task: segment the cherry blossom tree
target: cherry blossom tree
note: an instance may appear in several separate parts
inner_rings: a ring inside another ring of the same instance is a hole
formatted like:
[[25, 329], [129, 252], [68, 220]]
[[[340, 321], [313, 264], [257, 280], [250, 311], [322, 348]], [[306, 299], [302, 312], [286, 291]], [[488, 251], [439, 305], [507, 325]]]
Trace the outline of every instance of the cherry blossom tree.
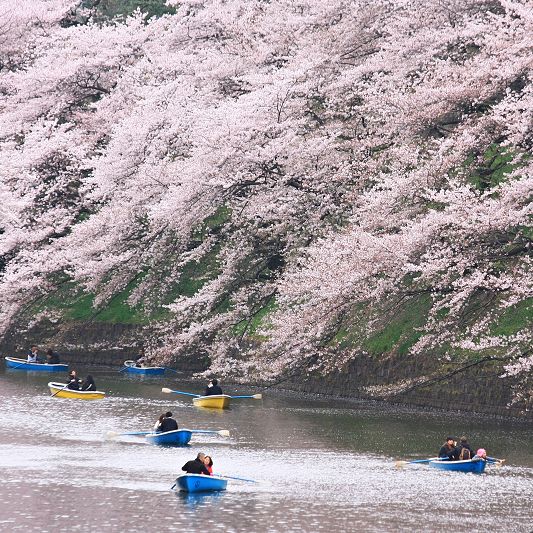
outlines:
[[366, 342], [392, 317], [422, 298], [427, 304], [410, 348], [411, 358], [430, 351], [438, 357], [465, 361], [488, 355], [502, 360], [502, 372], [515, 376], [523, 402], [530, 365], [531, 321], [522, 321], [510, 334], [496, 334], [502, 317], [531, 301], [532, 129], [531, 39], [533, 16], [526, 2], [485, 0], [452, 1], [387, 1], [191, 0], [166, 3], [173, 8], [158, 18], [136, 11], [131, 16], [105, 20], [95, 4], [50, 0], [31, 13], [31, 2], [14, 15], [25, 23], [7, 27], [0, 49], [3, 67], [0, 71], [1, 106], [0, 139], [1, 176], [0, 263], [1, 324], [4, 331], [22, 322], [26, 305], [69, 285], [93, 295], [98, 309], [120, 294], [147, 316], [146, 348], [153, 358], [169, 364], [192, 352], [207, 357], [212, 370], [243, 379], [253, 374], [263, 380], [293, 372], [334, 371], [365, 351]]

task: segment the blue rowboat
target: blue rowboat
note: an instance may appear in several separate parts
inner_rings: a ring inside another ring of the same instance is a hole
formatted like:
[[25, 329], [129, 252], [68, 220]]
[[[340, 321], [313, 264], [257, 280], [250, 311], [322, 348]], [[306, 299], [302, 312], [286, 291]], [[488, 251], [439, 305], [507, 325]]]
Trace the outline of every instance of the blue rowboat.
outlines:
[[176, 485], [181, 491], [190, 492], [213, 492], [226, 490], [228, 480], [217, 476], [211, 476], [199, 474], [182, 474], [176, 478]]
[[10, 368], [23, 370], [51, 372], [68, 372], [68, 364], [63, 364], [33, 363], [28, 362], [24, 359], [9, 357], [5, 357], [5, 362], [7, 367]]
[[448, 471], [452, 471], [476, 473], [483, 473], [485, 469], [486, 465], [486, 461], [482, 459], [476, 458], [475, 459], [465, 460], [452, 461], [440, 460], [434, 460], [429, 462], [429, 466], [435, 468], [442, 470]]
[[166, 372], [164, 367], [159, 367], [135, 366], [135, 361], [129, 360], [124, 362], [124, 366], [122, 370], [129, 373], [148, 375], [162, 375]]
[[167, 446], [184, 446], [188, 444], [191, 439], [192, 435], [191, 431], [187, 429], [181, 429], [165, 432], [156, 432], [145, 435], [146, 440], [152, 444]]

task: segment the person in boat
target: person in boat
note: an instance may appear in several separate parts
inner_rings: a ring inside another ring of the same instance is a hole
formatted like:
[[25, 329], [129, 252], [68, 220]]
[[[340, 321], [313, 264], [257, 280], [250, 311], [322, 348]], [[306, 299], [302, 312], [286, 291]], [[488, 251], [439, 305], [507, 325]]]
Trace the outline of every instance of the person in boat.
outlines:
[[60, 362], [60, 358], [58, 354], [51, 349], [48, 349], [46, 353], [47, 361], [48, 364], [59, 364]]
[[71, 370], [69, 373], [68, 378], [67, 388], [71, 390], [80, 390], [80, 385], [81, 381], [78, 379], [77, 374], [75, 370]]
[[158, 419], [154, 425], [153, 429], [154, 431], [158, 431], [162, 423], [164, 418], [165, 418], [165, 414], [164, 413], [160, 415]]
[[139, 368], [143, 368], [145, 365], [146, 361], [146, 357], [144, 356], [139, 356], [136, 361], [134, 366]]
[[38, 353], [38, 348], [36, 345], [32, 345], [30, 349], [27, 353], [27, 362], [30, 363], [37, 363], [39, 362]]
[[442, 446], [439, 451], [438, 458], [446, 458], [452, 460], [456, 460], [458, 456], [457, 451], [457, 445], [455, 437], [451, 436], [448, 436], [445, 443]]
[[200, 452], [197, 456], [196, 459], [188, 461], [181, 469], [187, 473], [194, 474], [199, 474], [210, 475], [209, 471], [206, 466], [204, 462], [205, 454]]
[[166, 432], [171, 431], [178, 430], [178, 424], [176, 420], [172, 417], [173, 415], [171, 411], [167, 412], [159, 418], [158, 423], [155, 429], [156, 432]]
[[456, 449], [456, 453], [458, 460], [469, 460], [474, 457], [474, 453], [468, 441], [466, 436], [461, 436], [459, 444]]
[[217, 379], [212, 379], [214, 380], [211, 380], [206, 388], [204, 396], [218, 395], [222, 395], [223, 393], [221, 388], [218, 384], [218, 383]]
[[213, 462], [211, 457], [206, 455], [204, 458], [204, 463], [210, 475], [213, 475]]
[[87, 375], [87, 377], [82, 382], [80, 386], [80, 390], [83, 391], [95, 391], [97, 390], [95, 382], [92, 376], [93, 375]]
[[478, 449], [474, 457], [472, 458], [475, 460], [487, 460], [487, 453], [485, 449], [481, 448], [479, 449]]

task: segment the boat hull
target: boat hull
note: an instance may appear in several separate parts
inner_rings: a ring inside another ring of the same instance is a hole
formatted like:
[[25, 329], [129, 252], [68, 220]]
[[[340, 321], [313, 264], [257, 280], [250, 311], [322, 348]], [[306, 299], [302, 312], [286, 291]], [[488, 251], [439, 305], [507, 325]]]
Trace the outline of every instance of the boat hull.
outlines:
[[465, 472], [470, 473], [483, 473], [485, 469], [486, 465], [486, 461], [479, 459], [472, 459], [474, 460], [451, 461], [434, 460], [429, 462], [429, 466], [440, 470], [451, 471]]
[[146, 440], [152, 444], [164, 446], [183, 446], [187, 445], [190, 441], [192, 436], [192, 431], [185, 429], [179, 429], [171, 431], [156, 433], [152, 433], [145, 436]]
[[193, 399], [194, 406], [209, 408], [224, 409], [229, 407], [231, 396], [225, 395], [214, 395], [210, 396], [201, 396]]
[[151, 375], [162, 375], [166, 372], [164, 367], [140, 367], [124, 366], [124, 372], [134, 374]]
[[30, 363], [23, 359], [9, 357], [5, 357], [6, 367], [16, 369], [24, 370], [29, 371], [56, 372], [68, 372], [68, 365], [66, 364]]
[[67, 384], [51, 382], [47, 384], [53, 397], [55, 397], [75, 399], [90, 400], [104, 399], [106, 393], [98, 391], [77, 391], [63, 388]]
[[176, 485], [179, 490], [187, 492], [214, 492], [226, 490], [227, 484], [227, 480], [216, 476], [210, 476], [198, 474], [184, 474], [177, 477], [176, 481]]

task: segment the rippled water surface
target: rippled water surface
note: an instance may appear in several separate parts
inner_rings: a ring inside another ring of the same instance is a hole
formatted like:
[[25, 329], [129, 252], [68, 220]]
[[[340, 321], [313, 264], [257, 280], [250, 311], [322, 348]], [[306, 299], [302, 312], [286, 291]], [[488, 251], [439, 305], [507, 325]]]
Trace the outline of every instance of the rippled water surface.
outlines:
[[[380, 404], [348, 404], [338, 401], [300, 400], [273, 392], [266, 393], [263, 400], [235, 400], [228, 411], [195, 409], [189, 397], [161, 394], [161, 386], [198, 393], [193, 384], [179, 381], [174, 377], [129, 377], [112, 370], [91, 368], [99, 389], [108, 392], [104, 401], [86, 401], [52, 398], [46, 386], [48, 381], [61, 381], [65, 376], [0, 369], [0, 531], [192, 531], [218, 530], [222, 532], [341, 531], [387, 532], [410, 531], [529, 532], [533, 530], [533, 428], [526, 423], [442, 413], [432, 413], [388, 408]], [[474, 446], [485, 446], [491, 456], [507, 458], [504, 468], [489, 467], [484, 475], [439, 472], [424, 465], [408, 465], [401, 469], [395, 468], [395, 460], [434, 456], [447, 433], [467, 434]], [[201, 451], [213, 456], [215, 473], [254, 479], [257, 484], [231, 480], [225, 493], [189, 495], [169, 490], [182, 465]], [[145, 443], [142, 437], [107, 437], [108, 432], [148, 431], [161, 412], [171, 409], [183, 428], [230, 430], [231, 438], [196, 434], [186, 448], [162, 448]], [[239, 389], [240, 395], [258, 392]]]

